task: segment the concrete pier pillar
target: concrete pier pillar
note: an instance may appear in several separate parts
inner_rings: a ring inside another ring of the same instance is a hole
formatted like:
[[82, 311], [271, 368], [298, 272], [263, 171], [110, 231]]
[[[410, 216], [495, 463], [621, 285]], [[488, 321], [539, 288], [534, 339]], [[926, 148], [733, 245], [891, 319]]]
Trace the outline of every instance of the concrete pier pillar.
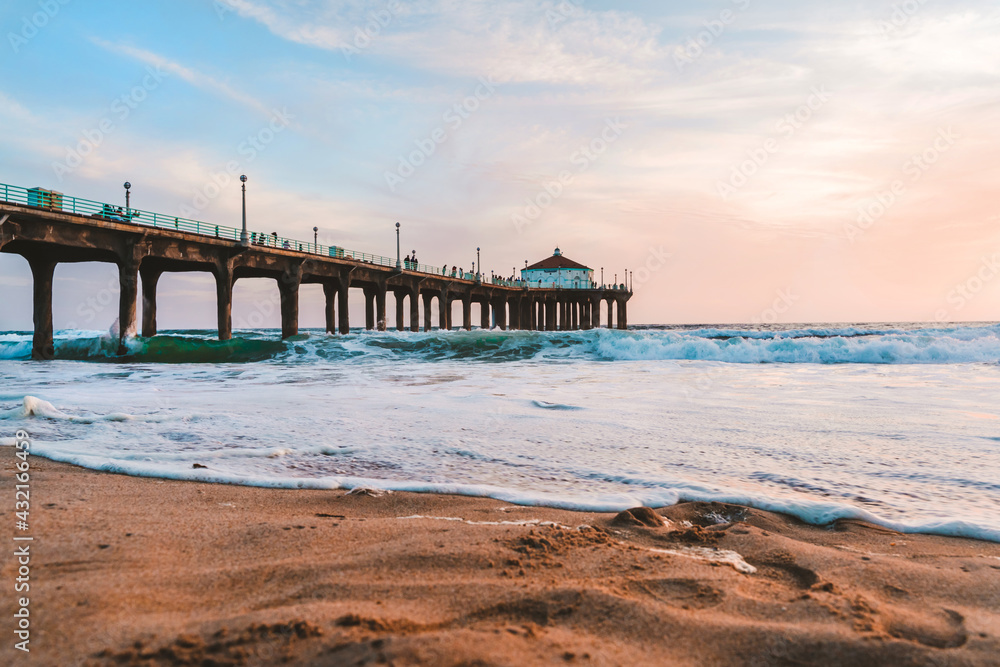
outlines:
[[410, 331], [415, 333], [420, 331], [420, 296], [418, 288], [413, 288], [409, 294], [410, 318]]
[[555, 331], [557, 322], [557, 301], [553, 298], [547, 299], [545, 304], [546, 308], [546, 331]]
[[375, 292], [374, 288], [368, 287], [364, 287], [363, 289], [366, 302], [366, 321], [365, 328], [370, 331], [375, 329]]
[[128, 337], [136, 334], [136, 318], [139, 279], [138, 272], [138, 262], [133, 261], [119, 262], [119, 281], [120, 285], [119, 302], [119, 339], [118, 354], [122, 355], [126, 353], [124, 341]]
[[574, 300], [570, 302], [569, 306], [570, 308], [570, 323], [571, 329], [575, 331], [579, 329], [579, 306], [578, 302]]
[[385, 331], [387, 327], [386, 318], [386, 294], [387, 290], [385, 285], [379, 285], [375, 291], [376, 303], [376, 309], [377, 327], [378, 331]]
[[470, 331], [472, 327], [471, 306], [472, 304], [471, 295], [467, 295], [462, 298], [463, 318], [463, 330]]
[[446, 289], [442, 291], [439, 296], [439, 329], [444, 330], [450, 329], [450, 305]]
[[520, 330], [520, 299], [516, 297], [512, 297], [508, 300], [509, 308], [509, 313], [508, 330]]
[[145, 268], [140, 265], [140, 276], [142, 288], [142, 324], [141, 335], [148, 338], [157, 335], [157, 308], [156, 293], [158, 281], [162, 274], [162, 270]]
[[54, 272], [57, 263], [53, 260], [42, 258], [28, 258], [29, 263], [33, 278], [33, 320], [34, 328], [32, 350], [32, 360], [50, 360], [54, 358], [53, 326], [52, 311], [52, 288]]
[[618, 329], [623, 330], [627, 329], [627, 299], [618, 299], [618, 315], [617, 319], [618, 323]]
[[338, 293], [337, 287], [334, 283], [324, 282], [323, 287], [325, 302], [325, 329], [327, 333], [336, 333], [337, 329], [337, 324], [335, 316], [335, 305]]
[[406, 297], [406, 293], [402, 291], [394, 291], [396, 316], [396, 329], [401, 332], [405, 330], [404, 319], [404, 301]]
[[232, 297], [234, 280], [231, 266], [227, 265], [217, 266], [213, 272], [216, 278], [217, 296], [217, 316], [218, 336], [219, 340], [230, 340], [232, 336]]
[[559, 330], [566, 331], [570, 329], [569, 322], [569, 313], [568, 302], [564, 300], [560, 300], [559, 309]]
[[294, 267], [285, 272], [278, 280], [282, 326], [282, 338], [286, 339], [298, 334], [299, 294], [299, 289], [301, 281], [301, 267]]
[[421, 294], [423, 298], [424, 320], [424, 331], [429, 333], [432, 329], [432, 303], [434, 295], [430, 293]]
[[338, 299], [337, 310], [339, 329], [340, 334], [345, 335], [350, 334], [349, 309], [349, 299], [350, 277], [342, 275], [337, 292]]
[[610, 329], [614, 328], [614, 300], [611, 298], [607, 298], [606, 300], [608, 312], [607, 317], [607, 328]]
[[495, 300], [493, 305], [495, 314], [495, 321], [498, 328], [502, 330], [507, 330], [507, 315], [506, 300], [502, 298]]
[[483, 330], [488, 330], [491, 328], [490, 309], [490, 305], [488, 300], [484, 299], [479, 302], [480, 306], [481, 321], [480, 326]]

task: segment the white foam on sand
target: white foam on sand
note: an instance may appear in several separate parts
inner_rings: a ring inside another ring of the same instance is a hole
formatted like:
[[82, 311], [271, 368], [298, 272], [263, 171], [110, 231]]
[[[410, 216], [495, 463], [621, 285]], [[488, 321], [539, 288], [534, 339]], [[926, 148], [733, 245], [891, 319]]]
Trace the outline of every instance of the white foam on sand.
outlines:
[[[398, 517], [399, 520], [433, 520], [459, 522], [469, 525], [477, 526], [526, 526], [553, 527], [572, 531], [572, 527], [557, 522], [537, 520], [515, 520], [493, 521], [475, 521], [469, 520], [459, 517], [449, 517], [418, 515]], [[577, 528], [578, 529], [584, 528], [584, 525]]]
[[681, 547], [677, 549], [668, 549], [650, 548], [645, 550], [654, 553], [673, 555], [729, 565], [739, 572], [746, 574], [753, 574], [757, 572], [756, 568], [745, 561], [740, 554], [735, 551], [703, 547]]
[[142, 421], [155, 422], [164, 421], [164, 417], [153, 415], [144, 415], [138, 416], [120, 412], [114, 412], [103, 415], [93, 415], [77, 416], [68, 414], [58, 409], [51, 403], [33, 396], [23, 396], [21, 407], [0, 411], [0, 420], [9, 420], [35, 418], [39, 418], [83, 424], [89, 424], [97, 422], [111, 422]]
[[[282, 360], [250, 363], [0, 363], [2, 436], [24, 429], [32, 434], [32, 453], [90, 468], [140, 476], [284, 488], [350, 489], [358, 486], [493, 498], [513, 504], [595, 512], [617, 512], [637, 506], [662, 507], [689, 500], [717, 501], [790, 514], [816, 526], [851, 517], [904, 532], [934, 533], [1000, 542], [1000, 523], [996, 511], [1000, 451], [996, 420], [982, 419], [1000, 404], [1000, 367], [997, 363], [901, 365], [728, 364], [721, 361], [600, 361], [574, 358], [589, 344], [625, 347], [667, 344], [675, 333], [614, 332], [385, 336], [314, 337], [288, 344], [326, 354], [349, 344], [391, 356], [354, 362], [342, 354], [298, 363], [294, 348]], [[1000, 327], [941, 332], [887, 331], [868, 337], [852, 331], [804, 331], [757, 339], [762, 333], [710, 331], [683, 334], [690, 340], [716, 348], [766, 346], [779, 357], [800, 348], [913, 345], [927, 353], [936, 345], [994, 346]], [[419, 361], [420, 348], [461, 344], [467, 357], [496, 341], [527, 346], [558, 343], [567, 355], [549, 359]]]

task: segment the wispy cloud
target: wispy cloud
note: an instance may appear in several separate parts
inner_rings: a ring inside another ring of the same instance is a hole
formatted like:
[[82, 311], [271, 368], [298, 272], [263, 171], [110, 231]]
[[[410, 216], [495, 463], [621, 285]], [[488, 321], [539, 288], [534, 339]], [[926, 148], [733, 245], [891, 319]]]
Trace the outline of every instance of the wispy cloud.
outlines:
[[155, 53], [125, 44], [112, 43], [98, 38], [92, 38], [93, 43], [109, 51], [132, 58], [153, 67], [158, 68], [185, 81], [203, 91], [222, 96], [256, 111], [267, 117], [273, 112], [263, 103], [254, 97], [236, 89], [224, 82]]

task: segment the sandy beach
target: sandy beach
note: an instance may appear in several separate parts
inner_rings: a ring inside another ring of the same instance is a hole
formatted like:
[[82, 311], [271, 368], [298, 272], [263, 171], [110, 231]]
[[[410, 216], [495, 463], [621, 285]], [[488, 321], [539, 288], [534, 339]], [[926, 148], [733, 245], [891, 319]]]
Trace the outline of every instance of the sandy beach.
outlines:
[[[15, 651], [9, 634], [0, 651], [3, 664], [75, 665], [266, 664], [518, 665], [531, 664], [632, 665], [995, 665], [1000, 654], [1000, 544], [896, 532], [850, 520], [816, 528], [784, 516], [722, 504], [690, 503], [622, 516], [512, 506], [490, 499], [404, 493], [376, 494], [254, 488], [137, 478], [98, 472], [32, 458], [31, 654]], [[3, 581], [14, 581], [16, 565], [6, 548]], [[13, 488], [13, 471], [8, 460], [3, 487]], [[12, 619], [13, 600], [5, 595], [3, 617]]]

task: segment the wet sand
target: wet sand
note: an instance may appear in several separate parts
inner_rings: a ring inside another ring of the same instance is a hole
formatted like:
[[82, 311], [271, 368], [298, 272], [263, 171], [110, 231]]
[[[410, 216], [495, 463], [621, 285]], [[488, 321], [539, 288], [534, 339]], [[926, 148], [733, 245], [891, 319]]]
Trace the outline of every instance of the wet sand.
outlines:
[[[75, 665], [274, 664], [389, 665], [995, 665], [1000, 663], [1000, 544], [922, 535], [904, 535], [855, 521], [817, 528], [782, 515], [720, 504], [690, 503], [624, 517], [512, 506], [496, 500], [424, 494], [348, 495], [344, 492], [265, 489], [136, 478], [96, 472], [32, 457], [31, 500], [31, 654], [13, 650], [13, 596], [3, 594], [4, 628], [0, 664]], [[12, 548], [5, 548], [1, 584], [10, 592], [17, 571]], [[5, 509], [13, 511], [13, 456], [4, 463]]]

